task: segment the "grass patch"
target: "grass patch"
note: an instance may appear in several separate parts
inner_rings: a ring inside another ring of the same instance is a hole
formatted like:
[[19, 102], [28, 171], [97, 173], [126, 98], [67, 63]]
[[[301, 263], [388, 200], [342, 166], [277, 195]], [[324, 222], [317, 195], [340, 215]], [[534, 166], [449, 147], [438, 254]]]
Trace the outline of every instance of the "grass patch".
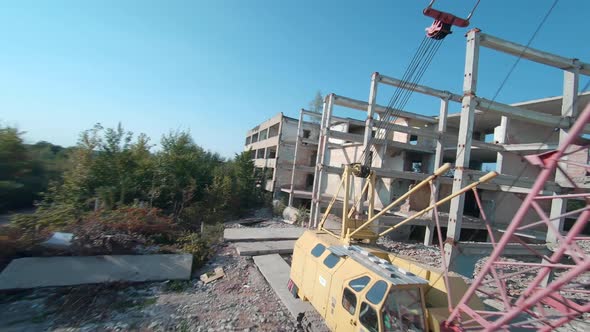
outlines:
[[190, 281], [178, 280], [172, 280], [165, 284], [164, 289], [167, 292], [182, 292], [189, 288], [191, 286]]
[[152, 305], [156, 303], [158, 298], [154, 297], [150, 297], [152, 298], [146, 298], [138, 300], [126, 299], [127, 300], [120, 301], [113, 303], [112, 307], [113, 309], [118, 311], [122, 311], [130, 309], [142, 309]]

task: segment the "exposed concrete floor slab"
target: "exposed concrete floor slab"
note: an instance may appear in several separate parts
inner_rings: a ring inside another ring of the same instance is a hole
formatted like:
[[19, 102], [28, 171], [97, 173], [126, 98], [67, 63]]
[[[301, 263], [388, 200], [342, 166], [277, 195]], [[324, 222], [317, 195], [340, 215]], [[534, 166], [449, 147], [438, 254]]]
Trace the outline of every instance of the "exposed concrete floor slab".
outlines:
[[301, 313], [315, 310], [310, 304], [302, 301], [293, 297], [287, 287], [290, 274], [290, 267], [279, 254], [273, 254], [271, 255], [254, 256], [253, 259], [255, 263], [265, 278], [292, 315], [295, 319]]
[[190, 278], [192, 265], [192, 255], [188, 254], [172, 255], [133, 255], [65, 257], [36, 257], [16, 259], [9, 264], [0, 275], [0, 289], [22, 289], [40, 287], [63, 286], [121, 281], [130, 281], [134, 282], [160, 280], [179, 279], [186, 280]]
[[258, 255], [279, 254], [291, 254], [293, 251], [295, 243], [295, 240], [283, 240], [281, 241], [268, 241], [246, 242], [238, 242], [234, 244], [240, 256], [254, 256]]
[[288, 227], [290, 228], [229, 228], [224, 230], [224, 239], [227, 241], [257, 241], [280, 240], [294, 240], [299, 238], [303, 234], [306, 229], [302, 228]]

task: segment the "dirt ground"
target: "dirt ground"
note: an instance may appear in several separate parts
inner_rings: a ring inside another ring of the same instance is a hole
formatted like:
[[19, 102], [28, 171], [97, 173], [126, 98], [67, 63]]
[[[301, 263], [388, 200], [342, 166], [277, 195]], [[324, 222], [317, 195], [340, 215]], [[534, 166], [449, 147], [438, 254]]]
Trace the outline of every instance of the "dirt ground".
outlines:
[[[218, 246], [215, 256], [205, 266], [194, 273], [195, 278], [188, 281], [172, 281], [136, 284], [111, 284], [70, 287], [48, 288], [0, 295], [0, 331], [296, 331], [296, 323], [270, 287], [251, 259], [238, 256], [233, 246], [228, 243]], [[223, 267], [226, 273], [225, 277], [206, 285], [199, 280], [198, 276], [219, 266]]]
[[[192, 280], [127, 284], [123, 283], [69, 287], [49, 288], [0, 294], [0, 331], [292, 331], [298, 331], [296, 322], [270, 287], [251, 259], [238, 256], [233, 244], [225, 243], [218, 246], [214, 256], [205, 266], [194, 272]], [[430, 247], [417, 243], [398, 242], [380, 238], [379, 245], [395, 253], [416, 258], [423, 263], [440, 267], [440, 253], [436, 247]], [[589, 314], [558, 330], [567, 332], [590, 331]], [[211, 271], [216, 267], [223, 267], [226, 274], [223, 278], [206, 285], [199, 281], [198, 275]], [[238, 223], [228, 223], [225, 227], [296, 227], [276, 220], [266, 220], [245, 226]], [[524, 275], [512, 280], [510, 286], [516, 289], [524, 286], [534, 275]], [[587, 284], [588, 280], [586, 274], [582, 282]], [[582, 247], [588, 248], [587, 242]]]

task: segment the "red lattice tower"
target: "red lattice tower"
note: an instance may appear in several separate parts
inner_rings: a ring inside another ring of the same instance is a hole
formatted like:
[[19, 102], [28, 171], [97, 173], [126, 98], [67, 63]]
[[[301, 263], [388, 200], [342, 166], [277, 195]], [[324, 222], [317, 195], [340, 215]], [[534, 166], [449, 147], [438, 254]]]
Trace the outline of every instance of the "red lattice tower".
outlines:
[[[540, 167], [541, 171], [534, 185], [501, 238], [496, 243], [488, 223], [488, 231], [494, 248], [491, 254], [456, 307], [450, 308], [451, 314], [446, 324], [446, 329], [459, 331], [476, 330], [494, 331], [521, 328], [548, 331], [568, 323], [574, 319], [581, 320], [584, 314], [590, 312], [590, 255], [580, 248], [578, 241], [590, 239], [580, 235], [590, 219], [590, 194], [587, 189], [581, 189], [567, 172], [568, 167], [562, 166], [571, 166], [585, 169], [587, 175], [590, 170], [587, 157], [583, 163], [568, 160], [568, 156], [589, 148], [588, 140], [581, 138], [585, 128], [590, 122], [590, 104], [588, 104], [569, 131], [565, 139], [556, 150], [526, 157], [531, 164]], [[525, 242], [521, 237], [524, 230], [545, 225], [548, 232], [553, 232], [557, 238], [557, 243], [550, 254], [540, 252]], [[541, 206], [553, 200], [562, 198], [582, 200], [584, 207], [550, 218]], [[560, 171], [571, 189], [569, 194], [545, 196], [541, 194], [545, 184], [555, 173]], [[501, 258], [508, 243], [518, 243], [539, 257], [532, 262], [523, 262]], [[473, 296], [490, 299], [496, 303], [494, 310], [476, 310], [466, 305]], [[565, 217], [576, 217], [575, 222], [566, 235], [562, 235], [552, 221]], [[530, 281], [516, 292], [510, 279], [521, 277], [527, 273]], [[540, 220], [533, 223], [523, 223], [526, 214], [536, 213]]]

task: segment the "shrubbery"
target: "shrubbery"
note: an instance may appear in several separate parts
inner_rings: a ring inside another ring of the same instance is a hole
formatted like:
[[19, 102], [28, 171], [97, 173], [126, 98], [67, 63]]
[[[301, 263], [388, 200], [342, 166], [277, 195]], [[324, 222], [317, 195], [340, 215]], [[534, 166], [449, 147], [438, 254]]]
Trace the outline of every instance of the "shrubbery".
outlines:
[[[136, 137], [119, 126], [111, 129], [98, 125], [82, 133], [76, 147], [68, 150], [63, 173], [52, 178], [47, 184], [43, 193], [35, 192], [39, 200], [35, 214], [13, 216], [11, 225], [21, 241], [33, 243], [46, 236], [52, 231], [72, 231], [82, 241], [98, 244], [102, 243], [108, 251], [116, 251], [129, 244], [130, 237], [140, 242], [177, 245], [194, 254], [197, 262], [202, 263], [209, 254], [207, 250], [212, 241], [196, 234], [201, 228], [201, 224], [214, 225], [231, 216], [240, 216], [266, 202], [267, 197], [262, 190], [256, 187], [257, 181], [249, 151], [236, 155], [233, 160], [225, 160], [217, 154], [205, 150], [198, 146], [187, 132], [173, 132], [161, 138], [160, 151], [152, 152], [149, 138], [142, 133]], [[0, 179], [0, 198], [9, 195], [23, 180], [17, 176], [31, 167], [21, 161], [26, 155], [19, 133], [14, 130], [3, 129], [0, 133], [0, 171], [6, 170], [7, 180]], [[102, 233], [111, 235], [108, 239], [98, 236]]]

